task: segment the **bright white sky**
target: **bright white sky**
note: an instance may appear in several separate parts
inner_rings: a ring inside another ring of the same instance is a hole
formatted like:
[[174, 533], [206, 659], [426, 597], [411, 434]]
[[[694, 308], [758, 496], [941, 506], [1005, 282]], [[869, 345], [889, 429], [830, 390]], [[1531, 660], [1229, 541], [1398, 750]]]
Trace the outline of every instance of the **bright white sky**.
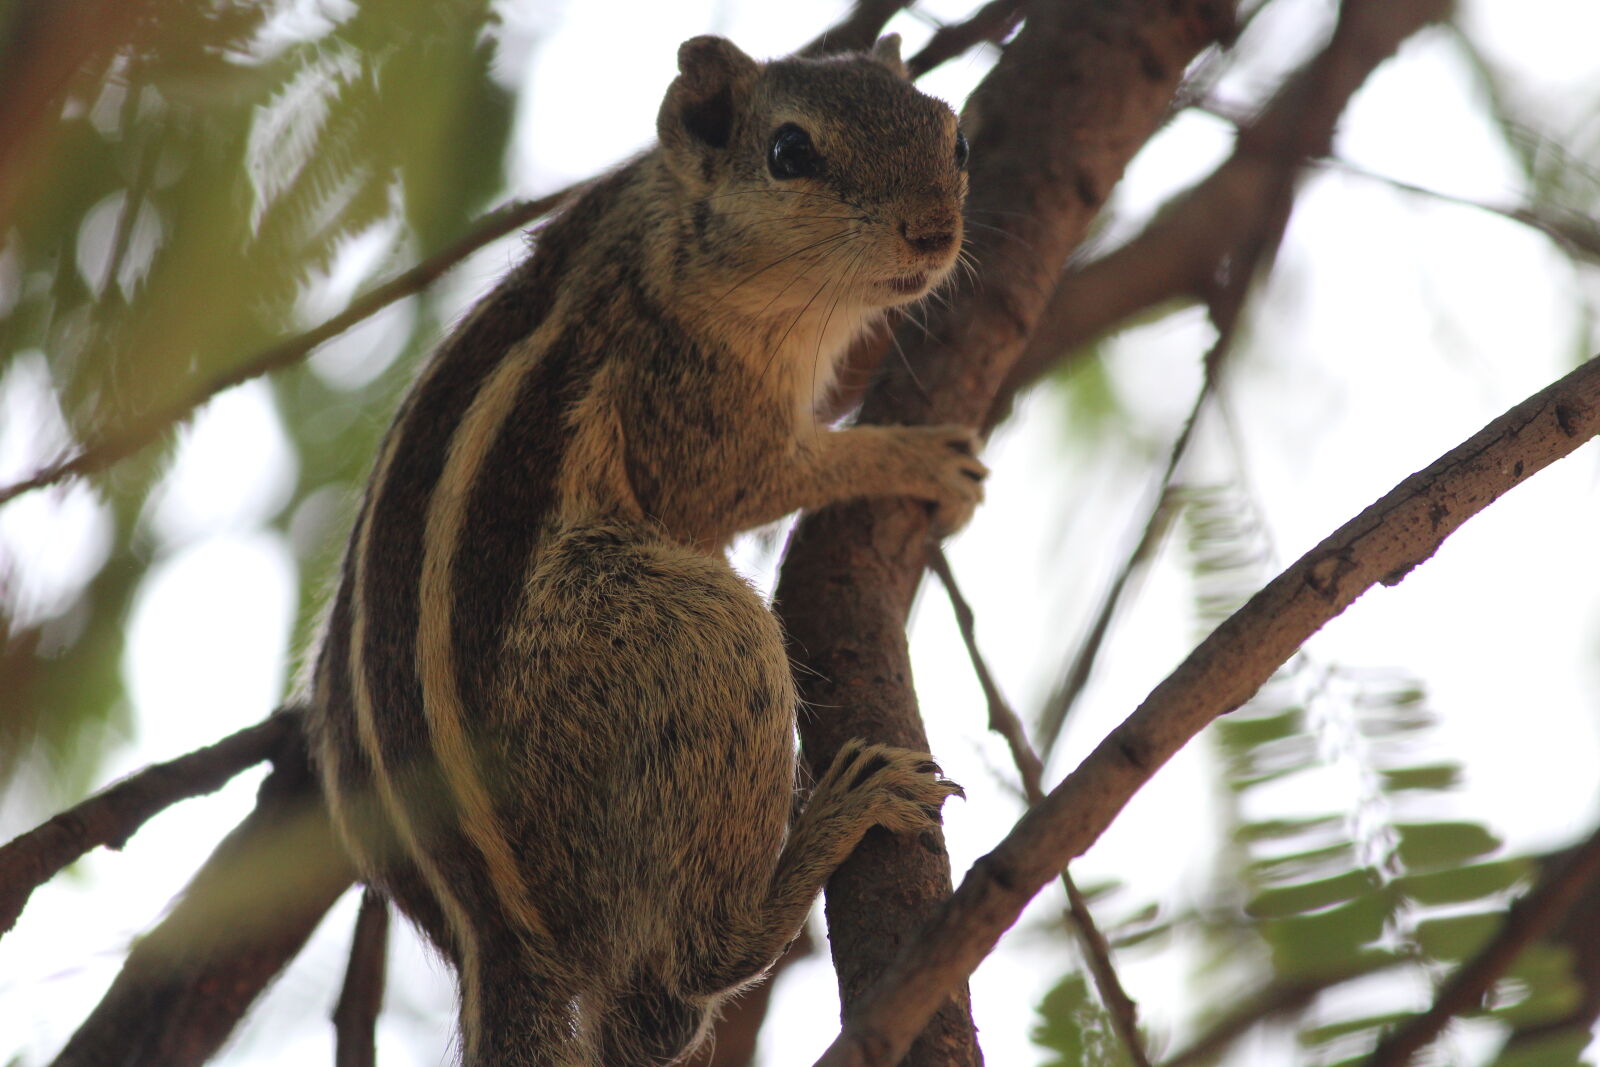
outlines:
[[[1327, 173], [1312, 180], [1299, 206], [1251, 348], [1236, 367], [1229, 401], [1280, 561], [1286, 563], [1402, 478], [1600, 345], [1580, 307], [1600, 295], [1594, 271], [1577, 275], [1542, 238], [1497, 217], [1408, 196], [1363, 178]], [[1486, 820], [1516, 849], [1556, 846], [1593, 826], [1600, 800], [1599, 657], [1600, 501], [1594, 447], [1542, 474], [1470, 524], [1399, 588], [1372, 593], [1312, 643], [1312, 656], [1352, 667], [1405, 669], [1425, 680], [1443, 719], [1439, 753], [1467, 764], [1461, 816]], [[112, 763], [116, 775], [191, 749], [259, 719], [283, 691], [295, 569], [288, 546], [261, 525], [282, 507], [294, 463], [263, 387], [252, 383], [218, 399], [188, 434], [168, 490], [151, 515], [163, 552], [133, 616], [127, 670], [138, 714], [137, 734]], [[1064, 444], [1056, 403], [1036, 397], [990, 446], [990, 502], [950, 550], [1001, 684], [1024, 711], [1038, 706], [1144, 506], [1139, 457], [1111, 448], [1090, 462]], [[688, 3], [546, 4], [513, 19], [508, 69], [529, 69], [512, 189], [535, 194], [595, 172], [647, 144], [678, 41], [699, 32], [724, 32], [756, 56], [784, 53], [838, 17], [844, 2]], [[124, 854], [96, 853], [35, 896], [17, 929], [0, 942], [0, 998], [8, 1024], [0, 1056], [22, 1047], [24, 1064], [45, 1063], [104, 990], [125, 951], [224, 832], [248, 810], [259, 773], [150, 822]], [[1466, 197], [1515, 205], [1520, 186], [1510, 161], [1481, 117], [1477, 87], [1445, 35], [1418, 41], [1368, 83], [1343, 124], [1338, 152], [1367, 169]], [[971, 797], [947, 809], [947, 833], [958, 878], [1017, 814], [1004, 748], [983, 732], [983, 708], [941, 594], [930, 587], [914, 616], [915, 667], [936, 754]], [[1168, 766], [1078, 867], [1081, 881], [1119, 877], [1137, 888], [1117, 908], [1152, 899], [1180, 908], [1204, 893], [1215, 827], [1203, 744]], [[1589, 0], [1468, 0], [1466, 20], [1526, 89], [1525, 108], [1558, 129], [1578, 103], [1596, 99], [1600, 6]], [[1192, 589], [1169, 559], [1120, 623], [1051, 774], [1068, 769], [1193, 646]], [[348, 898], [250, 1020], [224, 1063], [331, 1063], [331, 1011], [355, 910]], [[1047, 893], [974, 979], [974, 1002], [989, 1063], [1023, 1066], [1043, 1059], [1027, 1039], [1038, 999], [1068, 966], [1060, 939], [1030, 933], [1060, 912]], [[1133, 332], [1115, 342], [1114, 385], [1123, 402], [1174, 432], [1191, 399], [1209, 332], [1198, 313]], [[444, 968], [399, 937], [380, 1040], [384, 1067], [448, 1063], [453, 1000]], [[35, 595], [49, 599], [49, 561], [103, 552], [81, 492], [36, 496], [0, 513], [0, 536], [29, 567]], [[1117, 195], [1125, 211], [1145, 213], [1227, 153], [1230, 136], [1219, 123], [1196, 115], [1175, 121], [1135, 164]], [[813, 959], [783, 975], [762, 1047], [769, 1066], [808, 1064], [834, 1034], [837, 1007], [827, 964]], [[1126, 977], [1159, 1033], [1182, 1033], [1187, 971], [1172, 955], [1152, 953], [1125, 960]], [[1284, 0], [1269, 32], [1286, 67], [1316, 40], [1332, 6], [1319, 0]], [[27, 426], [0, 412], [0, 476], [24, 471], [47, 428]], [[464, 301], [487, 287], [515, 252], [505, 243], [478, 255], [446, 282]], [[951, 63], [923, 84], [957, 102], [989, 65], [981, 56]], [[365, 342], [318, 358], [330, 378], [360, 379], [378, 371]], [[1221, 91], [1241, 101], [1277, 69], [1250, 72]], [[49, 812], [12, 808], [0, 820], [5, 837]], [[1283, 1063], [1287, 1048], [1267, 1044], [1232, 1062]], [[913, 49], [928, 29], [904, 16], [895, 25]], [[952, 18], [970, 4], [923, 3], [922, 8]], [[1482, 1048], [1470, 1032], [1456, 1040], [1463, 1056]]]

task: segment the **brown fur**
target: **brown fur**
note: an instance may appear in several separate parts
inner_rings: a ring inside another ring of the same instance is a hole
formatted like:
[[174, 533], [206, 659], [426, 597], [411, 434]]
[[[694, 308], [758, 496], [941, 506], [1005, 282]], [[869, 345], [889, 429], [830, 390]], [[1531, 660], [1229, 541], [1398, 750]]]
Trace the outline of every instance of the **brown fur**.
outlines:
[[[724, 40], [689, 40], [659, 115], [660, 146], [600, 181], [540, 234], [534, 253], [479, 305], [420, 375], [384, 442], [354, 533], [315, 677], [313, 731], [330, 807], [357, 865], [448, 954], [461, 976], [463, 1053], [467, 1065], [668, 1065], [694, 1049], [722, 997], [759, 976], [795, 935], [823, 882], [872, 825], [908, 833], [930, 826], [953, 786], [924, 755], [857, 743], [844, 750], [792, 825], [794, 692], [776, 620], [721, 556], [732, 535], [795, 510], [866, 495], [906, 495], [929, 502], [942, 529], [960, 526], [981, 497], [972, 433], [953, 427], [824, 429], [814, 414], [845, 346], [887, 307], [917, 298], [947, 275], [959, 250], [965, 177], [956, 162], [954, 114], [908, 84], [891, 41], [868, 56], [756, 63]], [[777, 178], [767, 168], [774, 132], [788, 122], [804, 128], [824, 162], [820, 174]]]

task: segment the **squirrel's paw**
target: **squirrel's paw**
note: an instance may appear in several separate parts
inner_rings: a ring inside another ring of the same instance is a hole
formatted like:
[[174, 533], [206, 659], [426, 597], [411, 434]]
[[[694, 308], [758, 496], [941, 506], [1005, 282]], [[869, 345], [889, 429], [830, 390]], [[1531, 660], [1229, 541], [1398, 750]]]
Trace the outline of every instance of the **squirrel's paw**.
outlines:
[[916, 456], [915, 468], [925, 496], [933, 505], [932, 519], [935, 535], [942, 537], [954, 532], [965, 525], [983, 498], [983, 483], [989, 469], [975, 457], [980, 444], [977, 434], [969, 428], [955, 425], [895, 427], [902, 441]]
[[843, 746], [817, 788], [817, 793], [847, 794], [854, 805], [865, 804], [873, 822], [895, 832], [915, 832], [940, 824], [942, 803], [951, 795], [966, 796], [961, 786], [945, 778], [930, 755], [883, 744], [870, 744], [854, 738]]

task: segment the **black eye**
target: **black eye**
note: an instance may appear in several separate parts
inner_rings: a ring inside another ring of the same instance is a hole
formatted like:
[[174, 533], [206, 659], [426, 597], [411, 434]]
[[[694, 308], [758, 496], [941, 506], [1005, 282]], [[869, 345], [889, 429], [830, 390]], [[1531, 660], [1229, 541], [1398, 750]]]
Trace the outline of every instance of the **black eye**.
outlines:
[[783, 180], [817, 176], [822, 172], [824, 160], [816, 150], [807, 132], [792, 123], [783, 125], [774, 133], [768, 155], [769, 170], [774, 177]]
[[965, 169], [969, 155], [969, 146], [964, 134], [958, 130], [956, 135], [955, 152], [955, 162], [958, 169]]

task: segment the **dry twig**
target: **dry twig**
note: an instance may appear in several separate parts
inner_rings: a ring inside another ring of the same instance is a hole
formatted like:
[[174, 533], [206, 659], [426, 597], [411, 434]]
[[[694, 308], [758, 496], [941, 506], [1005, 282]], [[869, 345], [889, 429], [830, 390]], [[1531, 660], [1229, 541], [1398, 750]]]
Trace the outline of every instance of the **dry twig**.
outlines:
[[375, 890], [368, 888], [363, 893], [354, 933], [346, 975], [332, 1018], [336, 1032], [335, 1067], [374, 1067], [376, 1060], [376, 1040], [375, 1029], [384, 994], [388, 931], [390, 918], [387, 902]]
[[[935, 547], [930, 556], [930, 567], [945, 586], [965, 645], [988, 704], [990, 729], [1000, 734], [1008, 743], [1030, 806], [1044, 799], [1042, 762], [1027, 739], [1023, 723], [1000, 692], [976, 642], [974, 613], [958, 585], [943, 550]], [[1068, 898], [1070, 919], [1078, 932], [1095, 983], [1118, 1036], [1135, 1067], [1151, 1067], [1139, 1026], [1137, 1005], [1127, 993], [1112, 961], [1109, 943], [1095, 921], [1090, 907], [1066, 867], [1059, 876]]]
[[1180, 748], [1213, 719], [1243, 704], [1304, 641], [1375, 584], [1396, 585], [1468, 519], [1522, 481], [1600, 434], [1600, 360], [1599, 356], [1506, 412], [1428, 467], [1409, 477], [1294, 563], [1220, 626], [1114, 731], [1039, 804], [1031, 808], [998, 846], [975, 864], [962, 884], [922, 930], [911, 936], [875, 988], [848, 1013], [843, 1032], [818, 1063], [832, 1067], [894, 1064], [929, 1017], [978, 965], [1040, 887], [1095, 841], [1137, 790]]

